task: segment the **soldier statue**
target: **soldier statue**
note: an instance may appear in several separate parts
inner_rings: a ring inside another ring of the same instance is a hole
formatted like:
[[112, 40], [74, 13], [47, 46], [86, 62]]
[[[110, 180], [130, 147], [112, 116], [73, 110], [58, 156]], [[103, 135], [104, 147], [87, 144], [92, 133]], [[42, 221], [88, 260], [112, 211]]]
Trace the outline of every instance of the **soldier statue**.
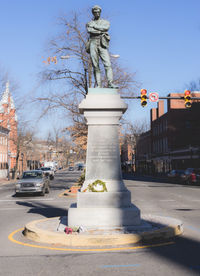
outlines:
[[109, 88], [119, 88], [113, 84], [113, 74], [109, 55], [108, 50], [110, 38], [108, 32], [110, 25], [109, 21], [100, 18], [101, 12], [101, 7], [100, 7], [96, 5], [92, 8], [92, 12], [94, 17], [86, 26], [88, 32], [90, 36], [89, 40], [86, 44], [86, 51], [90, 54], [92, 62], [95, 80], [96, 81], [96, 85], [99, 89], [101, 86], [101, 74], [99, 64], [99, 59], [100, 57], [102, 61], [104, 66]]

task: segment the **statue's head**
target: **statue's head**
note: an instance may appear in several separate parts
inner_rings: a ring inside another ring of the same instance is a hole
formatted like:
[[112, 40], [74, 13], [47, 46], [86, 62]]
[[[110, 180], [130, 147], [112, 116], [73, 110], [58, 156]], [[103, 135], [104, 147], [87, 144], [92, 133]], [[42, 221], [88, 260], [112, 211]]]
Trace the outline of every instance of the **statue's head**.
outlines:
[[101, 7], [97, 5], [96, 5], [92, 8], [92, 12], [93, 14], [95, 19], [99, 19], [101, 12]]

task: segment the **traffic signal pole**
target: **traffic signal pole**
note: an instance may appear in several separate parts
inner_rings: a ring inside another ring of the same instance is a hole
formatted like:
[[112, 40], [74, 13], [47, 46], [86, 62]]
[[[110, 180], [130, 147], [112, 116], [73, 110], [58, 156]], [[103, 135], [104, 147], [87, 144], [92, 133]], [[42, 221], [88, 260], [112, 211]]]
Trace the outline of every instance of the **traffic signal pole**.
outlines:
[[[134, 97], [130, 96], [121, 96], [122, 99], [141, 99], [141, 97], [139, 96], [132, 96]], [[184, 97], [159, 97], [159, 99], [180, 99], [178, 100], [183, 99], [184, 101]], [[200, 100], [200, 97], [191, 97], [191, 100]], [[147, 98], [148, 99], [149, 99], [148, 95]]]
[[159, 97], [159, 94], [155, 92], [149, 94], [149, 96], [147, 96], [147, 90], [145, 89], [141, 89], [141, 95], [139, 96], [123, 96], [120, 98], [125, 99], [140, 99], [141, 101], [141, 106], [144, 107], [147, 105], [147, 99], [148, 99], [152, 102], [157, 102], [161, 99], [174, 100], [184, 100], [185, 104], [185, 108], [191, 108], [192, 104], [192, 100], [200, 100], [200, 97], [191, 97], [191, 91], [189, 90], [185, 90], [184, 92], [184, 96], [175, 97], [171, 96], [163, 97]]

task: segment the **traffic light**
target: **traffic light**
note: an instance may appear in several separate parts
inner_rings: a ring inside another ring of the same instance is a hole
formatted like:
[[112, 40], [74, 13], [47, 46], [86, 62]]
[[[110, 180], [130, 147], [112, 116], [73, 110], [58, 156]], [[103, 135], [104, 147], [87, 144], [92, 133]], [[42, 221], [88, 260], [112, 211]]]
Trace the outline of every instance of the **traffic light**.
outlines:
[[145, 89], [141, 89], [141, 103], [142, 107], [145, 107], [147, 104], [147, 90]]
[[190, 90], [185, 90], [184, 93], [185, 107], [187, 108], [191, 108], [192, 103], [191, 102], [191, 94]]

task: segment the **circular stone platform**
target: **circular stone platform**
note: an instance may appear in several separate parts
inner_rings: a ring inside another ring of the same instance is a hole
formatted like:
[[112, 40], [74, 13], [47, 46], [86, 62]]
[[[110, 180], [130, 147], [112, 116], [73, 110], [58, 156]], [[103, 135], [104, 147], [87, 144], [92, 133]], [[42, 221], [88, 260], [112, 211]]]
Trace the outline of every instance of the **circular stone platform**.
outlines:
[[134, 244], [143, 244], [155, 242], [160, 242], [168, 240], [183, 233], [183, 226], [181, 221], [174, 218], [150, 215], [142, 216], [142, 221], [141, 225], [133, 230], [126, 231], [124, 227], [123, 228], [107, 229], [90, 229], [80, 233], [74, 232], [68, 235], [64, 233], [65, 223], [65, 217], [56, 217], [45, 219], [33, 221], [27, 224], [24, 229], [23, 233], [27, 238], [36, 242], [46, 243], [51, 244], [58, 244], [64, 246], [76, 246], [80, 247], [101, 246], [110, 246]]

